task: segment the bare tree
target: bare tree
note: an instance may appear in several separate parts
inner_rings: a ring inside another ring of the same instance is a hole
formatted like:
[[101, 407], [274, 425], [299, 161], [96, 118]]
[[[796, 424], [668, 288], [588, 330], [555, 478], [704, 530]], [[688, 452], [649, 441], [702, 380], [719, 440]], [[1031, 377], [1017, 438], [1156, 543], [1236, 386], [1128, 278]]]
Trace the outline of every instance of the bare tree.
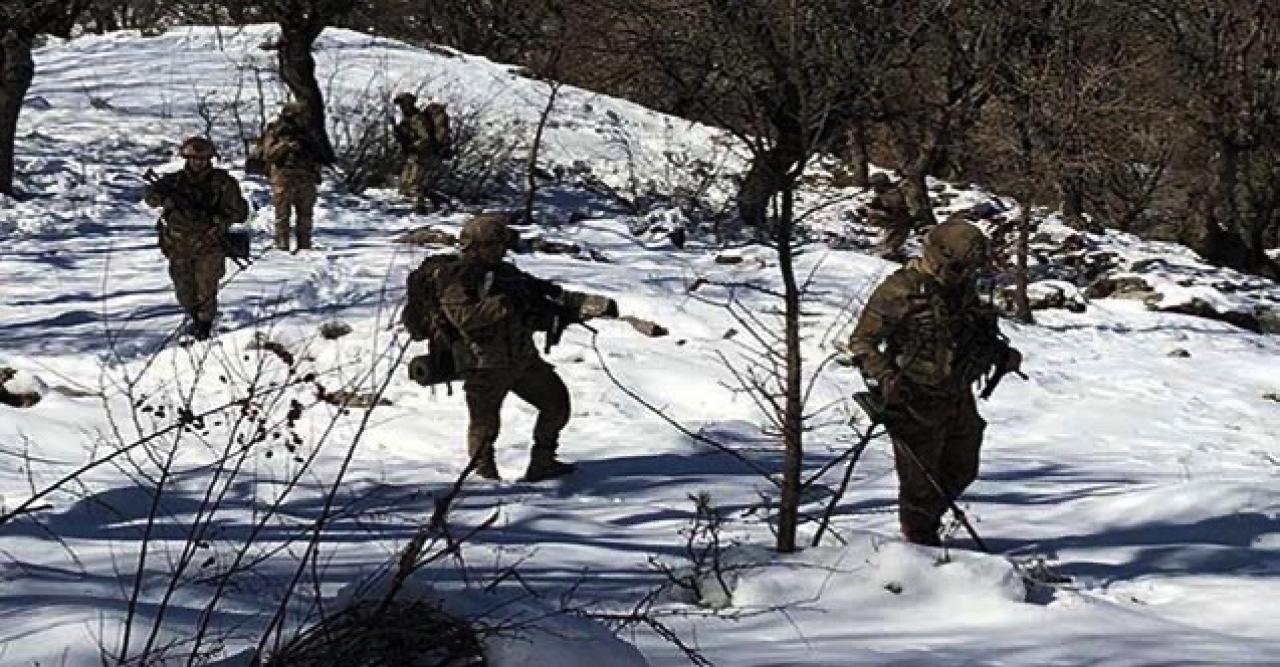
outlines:
[[965, 136], [979, 120], [982, 109], [991, 97], [994, 75], [1009, 36], [997, 0], [961, 0], [953, 2], [922, 0], [897, 4], [898, 22], [908, 22], [898, 30], [909, 38], [912, 57], [885, 73], [880, 112], [896, 155], [896, 166], [905, 180], [909, 204], [919, 222], [935, 224], [925, 177], [939, 174], [956, 159]]
[[14, 196], [14, 152], [18, 120], [25, 96], [36, 73], [32, 53], [34, 42], [40, 35], [48, 34], [67, 38], [76, 21], [90, 0], [7, 0], [0, 4], [0, 193]]
[[[805, 372], [801, 350], [801, 302], [807, 285], [796, 273], [795, 259], [798, 252], [796, 197], [800, 177], [813, 156], [826, 150], [840, 134], [843, 120], [865, 106], [874, 70], [867, 62], [867, 53], [892, 54], [895, 36], [886, 37], [885, 26], [891, 4], [877, 2], [837, 7], [818, 0], [793, 0], [787, 3], [747, 3], [724, 0], [647, 0], [613, 7], [629, 17], [623, 32], [615, 36], [614, 48], [636, 59], [636, 67], [663, 74], [669, 84], [693, 101], [690, 112], [695, 117], [729, 129], [746, 149], [749, 163], [738, 194], [739, 213], [758, 239], [776, 250], [782, 280], [780, 320], [758, 368], [772, 370], [771, 378], [743, 378], [774, 424], [785, 451], [776, 546], [782, 552], [795, 551], [803, 455]], [[704, 58], [715, 64], [710, 73], [700, 66]]]
[[1280, 224], [1280, 178], [1273, 167], [1280, 152], [1280, 5], [1266, 0], [1147, 0], [1140, 5], [1168, 48], [1168, 62], [1175, 98], [1186, 102], [1179, 105], [1196, 134], [1192, 148], [1211, 168], [1210, 183], [1192, 211], [1203, 229], [1196, 247], [1212, 261], [1279, 278], [1280, 268], [1265, 254], [1268, 231]]

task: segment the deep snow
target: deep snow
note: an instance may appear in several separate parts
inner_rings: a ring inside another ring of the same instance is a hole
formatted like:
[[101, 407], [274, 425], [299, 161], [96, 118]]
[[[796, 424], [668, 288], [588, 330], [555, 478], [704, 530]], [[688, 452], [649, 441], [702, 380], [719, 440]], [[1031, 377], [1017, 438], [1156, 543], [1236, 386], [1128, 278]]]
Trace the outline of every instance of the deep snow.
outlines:
[[[1280, 633], [1271, 609], [1280, 573], [1280, 404], [1262, 395], [1280, 390], [1280, 342], [1216, 322], [1151, 311], [1132, 301], [1105, 298], [1082, 313], [1042, 311], [1037, 326], [1002, 325], [1027, 358], [1028, 383], [1011, 377], [982, 409], [989, 422], [982, 475], [963, 501], [998, 556], [980, 556], [963, 536], [948, 556], [897, 542], [892, 465], [883, 441], [868, 450], [834, 524], [846, 541], [775, 560], [740, 573], [724, 620], [707, 615], [667, 621], [719, 665], [1269, 663], [1280, 659]], [[16, 150], [23, 188], [49, 195], [0, 207], [0, 364], [21, 370], [48, 391], [29, 411], [0, 407], [0, 498], [8, 509], [112, 439], [110, 415], [129, 433], [129, 399], [121, 394], [121, 378], [142, 375], [140, 389], [158, 403], [189, 385], [204, 354], [210, 367], [194, 402], [208, 406], [236, 394], [235, 378], [261, 363], [269, 381], [287, 382], [285, 367], [250, 347], [260, 329], [299, 357], [296, 372], [368, 390], [389, 371], [392, 379], [338, 496], [350, 511], [334, 521], [321, 544], [319, 584], [326, 597], [381, 568], [407, 540], [464, 465], [462, 396], [422, 390], [389, 363], [404, 335], [393, 325], [405, 274], [426, 252], [389, 242], [398, 232], [425, 224], [455, 230], [465, 215], [415, 216], [384, 190], [354, 197], [324, 186], [316, 221], [318, 252], [298, 255], [267, 253], [223, 291], [219, 339], [211, 345], [164, 346], [179, 319], [135, 175], [148, 165], [178, 166], [171, 152], [183, 135], [202, 130], [195, 101], [231, 98], [244, 63], [271, 59], [257, 48], [270, 29], [178, 29], [156, 39], [121, 33], [42, 47]], [[648, 559], [679, 563], [693, 493], [707, 490], [729, 518], [726, 537], [761, 548], [772, 541], [755, 508], [769, 484], [737, 462], [672, 430], [606, 380], [587, 333], [574, 329], [550, 355], [571, 388], [575, 407], [561, 453], [582, 465], [578, 475], [558, 483], [471, 485], [453, 520], [473, 527], [497, 508], [498, 524], [473, 538], [466, 559], [478, 580], [520, 559], [522, 580], [552, 603], [572, 588], [576, 602], [623, 610], [664, 580]], [[644, 340], [622, 323], [601, 322], [598, 343], [609, 369], [672, 417], [730, 444], [761, 466], [777, 467], [781, 453], [761, 434], [762, 417], [750, 402], [723, 387], [733, 379], [714, 354], [736, 349], [725, 334], [739, 325], [714, 301], [723, 288], [687, 289], [696, 279], [778, 285], [770, 251], [746, 247], [741, 264], [717, 264], [717, 250], [697, 239], [684, 250], [630, 232], [637, 222], [609, 201], [564, 184], [548, 188], [544, 211], [563, 223], [536, 232], [596, 250], [610, 263], [537, 253], [513, 258], [525, 271], [617, 298], [625, 313], [661, 321], [672, 333]], [[105, 466], [38, 515], [0, 528], [0, 662], [96, 662], [98, 637], [115, 644], [151, 496], [127, 477], [133, 468]], [[480, 108], [496, 122], [532, 121], [545, 98], [545, 86], [483, 59], [431, 53], [349, 32], [327, 31], [317, 56], [335, 108], [420, 83], [458, 108]], [[732, 153], [713, 131], [588, 92], [566, 89], [549, 136], [547, 161], [567, 166], [578, 160], [615, 188], [627, 189], [633, 175], [660, 181], [676, 179], [664, 152], [732, 165]], [[847, 330], [846, 304], [855, 304], [894, 266], [858, 252], [813, 244], [800, 259], [802, 275], [814, 270], [814, 297], [806, 323], [810, 369]], [[266, 444], [251, 452], [200, 557], [224, 568], [296, 463], [284, 447]], [[363, 414], [321, 405], [305, 413], [295, 429], [310, 444], [333, 419], [337, 432], [261, 540], [267, 548], [315, 516]], [[177, 453], [185, 475], [163, 503], [158, 541], [171, 555], [181, 551], [216, 453], [191, 441]], [[289, 559], [278, 553], [234, 586], [215, 623], [245, 642], [244, 624], [271, 610]], [[851, 405], [842, 403], [808, 435], [810, 473], [852, 444]], [[515, 399], [507, 404], [498, 467], [513, 479], [526, 463], [532, 412]], [[1073, 584], [1027, 595], [1008, 560], [1048, 554]], [[179, 591], [166, 630], [187, 634], [209, 591], [198, 581]], [[843, 399], [859, 385], [850, 370], [833, 366], [815, 386], [814, 407]], [[653, 665], [683, 664], [679, 651], [648, 632], [626, 633]], [[272, 216], [262, 181], [243, 179], [261, 248]], [[144, 602], [159, 598], [170, 563], [154, 555]], [[440, 565], [426, 574], [440, 591], [463, 588], [457, 568]], [[319, 340], [317, 326], [334, 318], [352, 324], [356, 333], [336, 341]], [[840, 228], [850, 201], [815, 215], [814, 228]], [[233, 129], [225, 115], [215, 134], [234, 153]], [[761, 310], [773, 305], [766, 295], [744, 291], [738, 296]], [[308, 402], [315, 391], [305, 385], [285, 394]], [[498, 664], [544, 664], [538, 654]], [[988, 196], [974, 189], [960, 203]]]

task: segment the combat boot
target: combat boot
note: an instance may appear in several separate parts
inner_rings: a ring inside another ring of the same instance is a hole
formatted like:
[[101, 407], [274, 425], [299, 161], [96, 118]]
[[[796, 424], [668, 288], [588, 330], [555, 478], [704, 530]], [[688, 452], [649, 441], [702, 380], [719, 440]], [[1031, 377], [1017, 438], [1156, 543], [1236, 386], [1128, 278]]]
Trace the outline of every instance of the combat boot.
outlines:
[[535, 482], [564, 476], [573, 473], [577, 466], [573, 464], [557, 460], [554, 455], [554, 450], [542, 449], [534, 447], [530, 462], [524, 477], [524, 481]]

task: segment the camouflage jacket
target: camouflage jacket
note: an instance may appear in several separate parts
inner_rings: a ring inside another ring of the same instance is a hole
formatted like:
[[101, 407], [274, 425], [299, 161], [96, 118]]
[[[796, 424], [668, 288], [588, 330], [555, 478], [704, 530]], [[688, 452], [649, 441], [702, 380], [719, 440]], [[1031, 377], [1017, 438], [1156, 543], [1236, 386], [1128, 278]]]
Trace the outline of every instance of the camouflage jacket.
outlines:
[[318, 182], [320, 171], [319, 150], [304, 128], [283, 119], [278, 119], [269, 124], [263, 136], [261, 154], [269, 166], [271, 180]]
[[395, 135], [405, 151], [407, 157], [419, 160], [425, 160], [439, 157], [440, 148], [437, 143], [433, 131], [432, 121], [427, 113], [423, 110], [418, 110], [400, 120], [395, 127]]
[[904, 194], [900, 188], [894, 188], [885, 192], [876, 194], [867, 205], [868, 223], [883, 228], [890, 228], [911, 227], [914, 218]]
[[248, 205], [242, 195], [237, 180], [223, 169], [212, 168], [196, 176], [186, 169], [163, 175], [156, 184], [148, 187], [144, 200], [151, 207], [163, 207], [162, 215], [166, 224], [162, 228], [160, 242], [162, 249], [167, 255], [174, 252], [181, 253], [222, 252], [218, 235], [224, 233], [232, 225], [244, 223], [248, 217]]
[[998, 360], [1008, 354], [1009, 346], [999, 331], [995, 309], [981, 301], [975, 285], [971, 282], [949, 291], [922, 269], [918, 260], [913, 260], [883, 281], [871, 295], [849, 340], [848, 349], [866, 377], [881, 381], [900, 374], [919, 390], [935, 394], [962, 393]]
[[540, 293], [559, 293], [560, 288], [552, 283], [527, 274], [506, 262], [491, 266], [464, 259], [438, 271], [440, 306], [448, 320], [461, 337], [451, 344], [456, 368], [461, 372], [473, 369], [523, 368], [539, 357], [532, 335], [535, 330], [534, 294]]

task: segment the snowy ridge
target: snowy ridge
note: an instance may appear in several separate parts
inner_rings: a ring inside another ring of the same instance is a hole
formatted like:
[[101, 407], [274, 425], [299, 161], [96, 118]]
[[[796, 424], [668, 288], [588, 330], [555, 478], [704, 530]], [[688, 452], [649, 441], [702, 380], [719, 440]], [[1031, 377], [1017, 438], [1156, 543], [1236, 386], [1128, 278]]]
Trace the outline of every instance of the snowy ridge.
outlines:
[[[760, 466], [776, 467], [781, 455], [761, 434], [762, 417], [749, 401], [723, 388], [732, 379], [715, 352], [731, 353], [733, 318], [714, 302], [730, 281], [777, 287], [771, 252], [752, 246], [733, 252], [744, 260], [728, 265], [697, 235], [680, 251], [661, 236], [631, 234], [643, 221], [568, 179], [549, 187], [541, 204], [561, 222], [532, 232], [594, 250], [608, 262], [538, 252], [513, 258], [526, 271], [617, 299], [626, 313], [661, 321], [672, 335], [644, 340], [622, 323], [601, 322], [599, 339], [573, 329], [550, 356], [570, 388], [575, 406], [561, 452], [581, 470], [562, 483], [471, 486], [452, 519], [473, 527], [497, 510], [501, 519], [469, 546], [468, 561], [481, 578], [523, 558], [522, 579], [549, 601], [570, 589], [604, 609], [626, 609], [664, 579], [648, 559], [680, 563], [691, 495], [706, 490], [728, 518], [725, 535], [757, 564], [737, 577], [729, 610], [756, 611], [725, 622], [690, 602], [671, 624], [721, 665], [978, 664], [1266, 664], [1280, 657], [1280, 632], [1267, 610], [1280, 590], [1280, 500], [1274, 492], [1280, 454], [1280, 403], [1263, 396], [1280, 390], [1280, 341], [1220, 322], [1148, 309], [1141, 301], [1093, 298], [1085, 312], [1039, 311], [1037, 326], [1003, 325], [1027, 359], [1028, 383], [1010, 377], [982, 411], [989, 422], [982, 474], [963, 502], [997, 556], [916, 548], [897, 541], [893, 462], [883, 441], [868, 449], [832, 527], [846, 540], [784, 558], [761, 553], [771, 536], [754, 509], [769, 484], [737, 462], [677, 433], [607, 380], [601, 364], [673, 417], [729, 444]], [[195, 105], [202, 92], [231, 100], [245, 63], [271, 57], [257, 48], [271, 30], [257, 25], [243, 30], [179, 29], [153, 39], [121, 33], [43, 47], [17, 145], [22, 188], [49, 196], [0, 204], [0, 364], [22, 371], [24, 386], [48, 388], [39, 404], [23, 411], [0, 406], [0, 505], [7, 509], [86, 459], [131, 409], [120, 380], [149, 368], [138, 390], [157, 405], [210, 367], [195, 403], [207, 407], [237, 397], [235, 381], [260, 367], [270, 383], [314, 373], [326, 386], [370, 390], [389, 372], [388, 406], [376, 409], [340, 496], [371, 520], [341, 519], [322, 544], [321, 587], [328, 597], [379, 571], [415, 530], [463, 466], [466, 411], [460, 396], [421, 389], [390, 364], [404, 277], [427, 251], [390, 242], [397, 234], [427, 224], [455, 233], [465, 215], [412, 216], [390, 191], [355, 197], [323, 185], [316, 220], [317, 253], [265, 255], [224, 289], [217, 342], [185, 348], [164, 346], [179, 319], [136, 174], [147, 166], [174, 168], [173, 149], [182, 136], [203, 130]], [[0, 527], [0, 664], [98, 664], [96, 637], [110, 641], [121, 619], [151, 495], [118, 467], [96, 468], [76, 494], [56, 496], [38, 518]], [[483, 59], [428, 52], [350, 32], [326, 31], [317, 57], [334, 109], [417, 82], [456, 106], [483, 109], [498, 124], [536, 118], [546, 87]], [[734, 159], [713, 131], [585, 91], [565, 89], [551, 130], [548, 161], [567, 167], [579, 161], [614, 188], [674, 178], [665, 154], [675, 152], [717, 165]], [[856, 304], [895, 265], [815, 241], [799, 260], [816, 293], [804, 328], [812, 367], [847, 333], [846, 304]], [[238, 542], [306, 450], [268, 443], [250, 456], [207, 549], [213, 569], [227, 567]], [[860, 384], [850, 371], [833, 369], [817, 383], [811, 404], [841, 406], [807, 436], [810, 475], [854, 443], [847, 395]], [[270, 562], [232, 591], [216, 622], [230, 629], [271, 610], [281, 571]], [[165, 505], [156, 549], [179, 552], [204, 487], [196, 474], [178, 481]], [[281, 510], [281, 527], [315, 519], [325, 485], [342, 465], [342, 447], [320, 450], [309, 481]], [[532, 410], [515, 399], [506, 406], [497, 462], [505, 478], [516, 478], [527, 460]], [[337, 442], [356, 433], [363, 412], [320, 403], [293, 426], [310, 443], [336, 418]], [[1048, 555], [1072, 586], [1027, 592], [1008, 559]], [[863, 195], [813, 190], [806, 203], [846, 198], [815, 217], [814, 227], [842, 233]], [[1135, 262], [1152, 256], [1180, 266], [1197, 261], [1175, 250], [1107, 234], [1100, 249], [1130, 246]], [[265, 184], [238, 171], [238, 159], [228, 162], [254, 205], [259, 248], [271, 221]], [[652, 666], [686, 664], [680, 651], [647, 633], [626, 634]], [[165, 630], [181, 637], [206, 593], [195, 584], [179, 593]], [[422, 589], [467, 595], [456, 569], [444, 565], [423, 571]], [[1276, 300], [1273, 285], [1231, 292], [1241, 309]], [[260, 334], [285, 345], [298, 360], [290, 369], [253, 344]], [[207, 446], [181, 450], [178, 463], [192, 471], [218, 457]], [[947, 188], [956, 194], [940, 213], [987, 200], [988, 192]], [[325, 341], [316, 328], [336, 318], [355, 328], [350, 336]], [[512, 653], [494, 665], [536, 665], [555, 658], [536, 652]], [[215, 134], [231, 158], [239, 153], [227, 115]], [[746, 303], [763, 311], [775, 304], [764, 294], [745, 294]], [[286, 396], [312, 402], [317, 391], [305, 384]], [[694, 296], [687, 289], [699, 276], [711, 281]], [[819, 513], [827, 498], [817, 497], [805, 509]], [[226, 425], [208, 425], [214, 441]]]

